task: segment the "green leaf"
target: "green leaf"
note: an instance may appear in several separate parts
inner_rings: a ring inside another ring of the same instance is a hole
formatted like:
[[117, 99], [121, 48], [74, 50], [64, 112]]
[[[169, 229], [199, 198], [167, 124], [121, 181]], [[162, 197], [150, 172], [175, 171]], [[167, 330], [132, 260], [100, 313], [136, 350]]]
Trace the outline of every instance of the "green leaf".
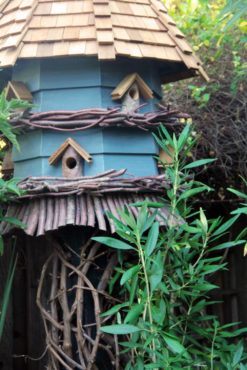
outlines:
[[0, 256], [4, 255], [3, 254], [4, 248], [4, 244], [3, 239], [1, 234], [0, 236]]
[[153, 305], [152, 305], [151, 309], [152, 309], [153, 318], [156, 323], [160, 325], [162, 325], [165, 319], [166, 315], [166, 305], [164, 300], [162, 299], [161, 299], [158, 307]]
[[151, 273], [149, 278], [151, 290], [152, 293], [157, 287], [162, 280], [164, 268], [163, 258], [161, 252], [160, 254], [160, 250], [157, 255], [155, 257], [153, 261], [153, 264]]
[[173, 338], [169, 335], [163, 335], [163, 337], [166, 343], [171, 350], [175, 353], [180, 353], [178, 354], [186, 353], [186, 349], [185, 348], [177, 339]]
[[239, 215], [237, 215], [233, 217], [227, 221], [223, 224], [217, 229], [212, 233], [212, 236], [216, 236], [222, 234], [230, 228], [235, 222], [239, 217]]
[[222, 270], [226, 265], [226, 263], [222, 264], [216, 265], [212, 265], [204, 266], [204, 270], [206, 272], [202, 274], [210, 274], [215, 272], [219, 270]]
[[138, 276], [137, 274], [133, 276], [132, 279], [130, 287], [130, 297], [129, 302], [130, 300], [130, 305], [133, 304], [134, 301], [137, 294], [138, 284]]
[[247, 215], [247, 206], [243, 207], [240, 207], [237, 209], [231, 212], [232, 215], [237, 215], [242, 214]]
[[171, 147], [174, 147], [174, 143], [172, 138], [166, 128], [162, 125], [160, 126], [161, 132], [169, 143]]
[[156, 246], [158, 240], [159, 234], [159, 224], [158, 222], [154, 222], [152, 226], [149, 231], [147, 241], [145, 247], [145, 254], [148, 256], [150, 256], [154, 250]]
[[234, 247], [241, 244], [245, 243], [245, 240], [240, 240], [236, 241], [232, 241], [223, 243], [211, 248], [210, 247], [210, 251], [220, 250], [229, 248]]
[[120, 309], [129, 305], [129, 302], [124, 302], [126, 303], [118, 304], [114, 306], [108, 310], [102, 313], [100, 316], [103, 317], [112, 315], [118, 312]]
[[128, 313], [124, 320], [124, 323], [127, 324], [131, 322], [135, 322], [143, 312], [144, 306], [143, 304], [137, 304], [132, 307], [131, 308]]
[[144, 369], [159, 369], [164, 367], [164, 363], [158, 362], [154, 362], [156, 363], [149, 364], [144, 366]]
[[204, 185], [206, 186], [201, 186], [196, 188], [188, 189], [190, 190], [185, 190], [179, 198], [178, 201], [179, 203], [182, 200], [187, 199], [195, 195], [204, 191], [208, 191], [211, 190], [208, 186]]
[[143, 205], [140, 210], [137, 217], [137, 230], [138, 230], [140, 235], [142, 236], [146, 229], [146, 225], [148, 218], [147, 206], [144, 201]]
[[181, 227], [184, 231], [194, 234], [197, 234], [201, 232], [201, 229], [196, 227], [191, 226], [187, 224], [182, 224]]
[[206, 234], [207, 234], [208, 228], [208, 222], [204, 212], [202, 208], [200, 208], [200, 220], [203, 227], [203, 229], [205, 233]]
[[122, 250], [133, 250], [136, 248], [134, 248], [128, 244], [117, 239], [109, 237], [94, 237], [91, 239], [107, 246], [111, 248]]
[[235, 353], [233, 358], [232, 365], [234, 367], [239, 363], [242, 357], [243, 351], [244, 349], [242, 344], [240, 342], [240, 344], [237, 349]]
[[139, 265], [135, 265], [137, 266], [134, 266], [125, 271], [120, 281], [120, 285], [124, 285], [126, 281], [130, 280], [130, 279], [138, 273], [140, 269]]
[[247, 199], [247, 194], [246, 194], [235, 189], [229, 188], [226, 189], [231, 192], [240, 198]]
[[191, 125], [187, 124], [184, 128], [183, 130], [179, 136], [178, 143], [177, 142], [177, 147], [178, 151], [181, 151], [183, 147], [186, 143], [188, 140], [191, 129]]
[[17, 219], [13, 217], [4, 217], [4, 221], [12, 224], [19, 227], [24, 229], [27, 226], [24, 223]]
[[125, 324], [120, 324], [118, 325], [114, 325], [102, 326], [100, 330], [103, 332], [111, 334], [121, 335], [134, 333], [139, 331], [141, 330], [137, 327], [133, 325]]
[[247, 333], [247, 328], [240, 328], [242, 329], [238, 329], [232, 332], [228, 331], [224, 332], [222, 331], [220, 332], [221, 336], [228, 338], [231, 338], [236, 337], [243, 334], [243, 333]]
[[202, 160], [198, 160], [188, 164], [183, 167], [183, 170], [188, 169], [190, 169], [201, 166], [214, 162], [217, 159], [200, 159]]
[[9, 268], [6, 281], [4, 288], [2, 307], [0, 307], [0, 340], [1, 340], [3, 332], [6, 316], [12, 288], [15, 271], [18, 257], [19, 256], [15, 255], [15, 251], [13, 250], [9, 266]]
[[133, 207], [139, 208], [143, 206], [144, 205], [145, 205], [149, 208], [161, 208], [165, 206], [165, 201], [163, 202], [156, 202], [150, 201], [147, 199], [148, 200], [132, 203], [128, 204]]

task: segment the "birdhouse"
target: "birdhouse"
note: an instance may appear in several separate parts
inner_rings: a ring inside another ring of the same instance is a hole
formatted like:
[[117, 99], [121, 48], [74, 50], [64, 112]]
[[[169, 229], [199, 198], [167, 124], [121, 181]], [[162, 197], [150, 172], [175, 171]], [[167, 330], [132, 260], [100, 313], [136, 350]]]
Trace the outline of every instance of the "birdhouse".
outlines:
[[[166, 184], [165, 174], [159, 174], [156, 158], [160, 152], [152, 134], [162, 124], [171, 126], [179, 120], [180, 114], [162, 105], [162, 84], [197, 76], [207, 78], [200, 61], [194, 54], [184, 35], [169, 16], [163, 2], [158, 0], [0, 0], [0, 86], [6, 86], [7, 99], [19, 98], [34, 102], [32, 110], [10, 122], [17, 133], [20, 150], [13, 149], [12, 158], [15, 177], [20, 179], [19, 187], [23, 190], [17, 201], [11, 201], [6, 212], [9, 219], [18, 219], [25, 228], [15, 231], [15, 224], [1, 223], [1, 235], [17, 235], [16, 247], [21, 249], [14, 288], [18, 298], [13, 302], [9, 327], [17, 335], [11, 343], [2, 348], [14, 348], [16, 369], [102, 369], [113, 370], [127, 367], [126, 357], [119, 353], [117, 341], [109, 335], [101, 335], [99, 311], [116, 304], [116, 297], [109, 296], [107, 285], [118, 260], [117, 253], [91, 241], [90, 238], [98, 233], [114, 234], [115, 228], [111, 215], [120, 220], [118, 210], [126, 207], [135, 219], [139, 211], [132, 205], [147, 199], [155, 203], [163, 197]], [[162, 228], [167, 226], [170, 213], [164, 204], [156, 218]], [[12, 370], [12, 365], [4, 363], [3, 368]], [[5, 353], [0, 347], [1, 362]], [[13, 359], [13, 353], [8, 353], [7, 359]], [[25, 311], [25, 320], [20, 318]], [[38, 359], [33, 363], [29, 362], [33, 358]], [[0, 274], [0, 281], [6, 278]]]
[[50, 157], [48, 161], [50, 165], [54, 165], [62, 158], [62, 175], [67, 178], [80, 177], [84, 175], [84, 161], [89, 163], [92, 161], [92, 157], [79, 145], [72, 139], [68, 138]]
[[[14, 150], [13, 159], [15, 166], [14, 172], [16, 177], [63, 175], [60, 166], [49, 166], [49, 157], [69, 136], [93, 155], [94, 161], [90, 166], [85, 163], [84, 176], [93, 175], [112, 168], [125, 168], [130, 176], [145, 176], [157, 174], [157, 164], [153, 158], [157, 153], [157, 147], [150, 132], [138, 129], [138, 121], [151, 122], [145, 114], [157, 111], [157, 104], [162, 97], [161, 84], [199, 75], [206, 77], [200, 62], [160, 1], [156, 0], [151, 3], [146, 1], [124, 3], [118, 0], [100, 2], [89, 0], [79, 1], [31, 0], [22, 2], [5, 1], [2, 5], [0, 59], [3, 79], [7, 78], [7, 71], [11, 70], [11, 80], [8, 84], [8, 96], [32, 100], [34, 105], [30, 122], [25, 121], [26, 132], [19, 136], [20, 152]], [[141, 119], [135, 116], [136, 112], [143, 115]], [[68, 111], [74, 111], [75, 115], [68, 116]], [[88, 130], [81, 130], [86, 125]]]
[[153, 92], [140, 76], [136, 73], [134, 73], [125, 77], [117, 86], [114, 90], [111, 95], [113, 100], [122, 100], [122, 111], [127, 112], [133, 112], [137, 110], [141, 103], [141, 97], [145, 103], [148, 99], [153, 99]]
[[32, 96], [30, 92], [24, 83], [16, 81], [9, 81], [6, 88], [6, 98], [7, 100], [16, 99], [26, 100], [30, 102], [32, 102]]

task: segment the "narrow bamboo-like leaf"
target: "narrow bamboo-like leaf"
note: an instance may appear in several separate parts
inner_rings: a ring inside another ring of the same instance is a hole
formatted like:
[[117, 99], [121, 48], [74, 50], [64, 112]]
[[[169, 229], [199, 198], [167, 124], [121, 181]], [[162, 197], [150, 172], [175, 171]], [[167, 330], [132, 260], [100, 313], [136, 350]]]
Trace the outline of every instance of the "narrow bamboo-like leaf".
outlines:
[[210, 247], [210, 251], [212, 251], [226, 249], [237, 246], [238, 245], [245, 243], [245, 240], [240, 240], [236, 241], [232, 241], [223, 243], [211, 248]]
[[244, 199], [247, 199], [247, 194], [246, 194], [235, 189], [229, 188], [226, 189], [231, 192], [237, 196]]
[[141, 330], [137, 327], [133, 325], [125, 324], [121, 324], [119, 325], [114, 325], [102, 326], [100, 330], [103, 332], [111, 334], [121, 335], [134, 333], [139, 331]]
[[187, 224], [182, 224], [181, 227], [184, 231], [194, 234], [197, 234], [201, 232], [200, 228], [199, 228], [192, 226], [191, 226]]
[[237, 215], [231, 218], [231, 219], [227, 221], [223, 224], [217, 229], [212, 233], [212, 236], [216, 236], [222, 234], [230, 228], [236, 221], [239, 217], [239, 215]]
[[238, 329], [232, 332], [229, 331], [225, 332], [222, 331], [220, 332], [222, 336], [228, 338], [226, 337], [231, 338], [236, 337], [243, 334], [243, 333], [247, 333], [247, 328], [240, 328], [242, 329]]
[[216, 271], [223, 270], [226, 265], [226, 263], [223, 264], [215, 265], [213, 265], [205, 266], [203, 270], [202, 275], [205, 275], [215, 273]]
[[136, 249], [134, 248], [128, 244], [117, 239], [116, 239], [109, 237], [94, 237], [91, 239], [107, 246], [111, 248], [122, 250], [125, 250]]
[[147, 240], [145, 248], [145, 254], [148, 256], [150, 256], [154, 250], [156, 246], [158, 240], [159, 234], [159, 224], [158, 222], [154, 222], [152, 226], [149, 231]]
[[244, 258], [247, 254], [247, 243], [245, 243], [244, 248], [244, 253], [243, 251]]
[[130, 291], [130, 305], [132, 305], [135, 299], [137, 292], [136, 294], [138, 287], [138, 275], [136, 275], [138, 274], [134, 275], [131, 282]]
[[139, 265], [137, 265], [130, 268], [131, 269], [126, 270], [122, 276], [121, 281], [120, 279], [120, 284], [122, 285], [127, 281], [137, 274], [138, 273], [140, 268]]
[[3, 254], [4, 248], [4, 244], [2, 236], [0, 234], [0, 256], [4, 255]]
[[201, 166], [214, 162], [217, 159], [200, 159], [202, 160], [198, 160], [188, 164], [183, 167], [183, 170], [188, 169], [190, 169]]
[[211, 189], [207, 186], [199, 186], [201, 187], [194, 188], [187, 190], [185, 190], [179, 198], [178, 201], [179, 203], [182, 200], [187, 199], [193, 196], [195, 196], [195, 195], [204, 191], [208, 191]]
[[174, 143], [172, 138], [166, 128], [162, 125], [161, 126], [161, 131], [165, 137], [166, 139], [169, 143], [171, 147], [174, 147]]
[[4, 217], [4, 221], [12, 224], [21, 228], [25, 228], [27, 226], [24, 223], [17, 219], [13, 217]]
[[144, 305], [142, 304], [137, 304], [132, 307], [131, 308], [128, 313], [124, 320], [125, 325], [126, 324], [131, 323], [135, 323], [136, 319], [143, 313]]
[[200, 208], [200, 220], [203, 227], [203, 229], [205, 233], [206, 234], [208, 230], [208, 222], [204, 212], [202, 208]]
[[184, 346], [177, 340], [167, 335], [164, 335], [163, 337], [166, 343], [171, 350], [176, 353], [183, 354], [181, 353], [186, 353], [186, 350]]
[[191, 125], [187, 124], [184, 128], [183, 130], [179, 136], [177, 147], [178, 147], [178, 151], [182, 151], [181, 150], [188, 140], [190, 131], [191, 129]]
[[118, 312], [120, 309], [129, 305], [129, 302], [127, 302], [120, 304], [116, 305], [110, 309], [102, 313], [100, 316], [103, 317], [112, 315]]
[[131, 206], [139, 208], [143, 206], [144, 205], [145, 205], [149, 208], [160, 208], [164, 207], [165, 203], [165, 201], [163, 202], [155, 202], [147, 200], [144, 201], [142, 201], [128, 204]]
[[4, 289], [4, 291], [2, 303], [2, 307], [0, 307], [0, 342], [2, 337], [8, 306], [9, 303], [11, 292], [14, 277], [17, 261], [17, 255], [16, 257], [13, 250], [13, 254], [12, 254], [7, 277], [6, 282]]
[[233, 215], [242, 214], [247, 215], [247, 206], [243, 206], [245, 207], [240, 207], [230, 213]]
[[144, 366], [144, 369], [159, 369], [163, 368], [164, 364], [160, 362], [154, 362], [156, 363], [149, 364]]
[[238, 364], [239, 364], [240, 361], [242, 357], [243, 351], [244, 349], [242, 344], [240, 343], [238, 346], [238, 347], [235, 353], [233, 358], [232, 365], [234, 367]]
[[160, 250], [153, 261], [152, 271], [149, 278], [150, 282], [151, 291], [153, 292], [157, 287], [161, 281], [163, 276], [164, 267], [162, 253], [161, 255]]

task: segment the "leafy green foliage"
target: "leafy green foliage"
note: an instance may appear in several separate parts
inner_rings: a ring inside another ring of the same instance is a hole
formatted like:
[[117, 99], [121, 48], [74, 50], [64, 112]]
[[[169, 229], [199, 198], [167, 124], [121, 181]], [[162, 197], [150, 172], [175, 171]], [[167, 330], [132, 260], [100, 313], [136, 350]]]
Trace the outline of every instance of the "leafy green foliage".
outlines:
[[[218, 287], [209, 278], [216, 272], [226, 269], [226, 265], [218, 251], [244, 244], [245, 240], [239, 237], [235, 240], [225, 241], [231, 227], [238, 219], [238, 214], [226, 221], [219, 217], [215, 219], [208, 219], [202, 208], [194, 209], [193, 202], [194, 195], [210, 190], [207, 186], [194, 180], [190, 170], [200, 166], [208, 165], [212, 160], [199, 160], [186, 165], [186, 153], [196, 144], [190, 140], [191, 128], [187, 125], [178, 138], [170, 135], [163, 126], [156, 138], [162, 149], [167, 150], [166, 142], [173, 151], [173, 164], [162, 163], [172, 185], [166, 195], [170, 202], [164, 201], [170, 212], [165, 230], [161, 229], [155, 218], [161, 203], [150, 205], [148, 201], [136, 204], [139, 212], [136, 220], [127, 209], [120, 211], [122, 222], [112, 216], [118, 238], [103, 237], [94, 239], [118, 251], [121, 263], [116, 269], [116, 275], [112, 277], [111, 290], [113, 285], [121, 286], [119, 297], [124, 302], [111, 308], [101, 316], [111, 317], [115, 323], [101, 327], [102, 332], [114, 334], [128, 334], [128, 341], [119, 342], [124, 350], [130, 357], [125, 369], [181, 369], [204, 368], [213, 370], [222, 369], [245, 369], [247, 365], [247, 357], [243, 342], [239, 337], [246, 333], [247, 329], [230, 330], [234, 324], [221, 326], [216, 316], [207, 313], [207, 307], [217, 303], [210, 299], [209, 293]], [[122, 250], [122, 242], [132, 246], [128, 258], [123, 258], [127, 252]]]
[[[0, 134], [5, 137], [8, 141], [18, 149], [19, 147], [16, 136], [13, 132], [9, 122], [10, 117], [13, 112], [17, 110], [24, 110], [32, 106], [29, 102], [14, 99], [10, 101], [6, 100], [4, 91], [0, 95]], [[0, 176], [0, 222], [5, 221], [13, 224], [19, 227], [25, 227], [20, 221], [15, 218], [11, 217], [5, 217], [3, 209], [3, 204], [9, 201], [10, 197], [19, 196], [23, 193], [18, 187], [16, 179], [12, 179], [7, 181], [3, 180]], [[13, 250], [9, 266], [8, 274], [5, 282], [3, 296], [0, 303], [0, 341], [2, 336], [6, 317], [7, 310], [9, 302], [14, 275], [17, 262], [17, 256]], [[0, 256], [2, 256], [4, 249], [3, 237], [0, 234]]]
[[15, 250], [13, 250], [9, 265], [8, 273], [6, 278], [2, 301], [0, 305], [0, 343], [3, 333], [3, 331], [6, 318], [7, 310], [10, 298], [13, 281], [17, 262], [17, 256], [15, 252]]
[[[169, 13], [183, 32], [197, 54], [203, 62], [206, 71], [210, 78], [209, 84], [201, 79], [195, 79], [191, 82], [187, 80], [164, 86], [164, 101], [176, 106], [182, 111], [187, 111], [192, 117], [195, 127], [195, 133], [200, 139], [192, 155], [197, 159], [208, 157], [217, 157], [217, 161], [205, 176], [217, 189], [218, 199], [230, 197], [223, 184], [237, 187], [239, 174], [246, 178], [247, 174], [246, 145], [245, 139], [247, 134], [246, 129], [246, 84], [247, 80], [246, 45], [247, 23], [246, 19], [247, 5], [247, 0], [219, 0], [213, 1], [187, 0], [183, 2], [176, 0], [165, 0]], [[201, 180], [206, 181], [201, 171], [195, 171], [199, 174]], [[231, 149], [234, 144], [234, 151]]]
[[13, 111], [20, 110], [24, 110], [32, 107], [33, 106], [29, 102], [16, 99], [13, 99], [9, 101], [6, 99], [5, 94], [3, 91], [0, 95], [0, 131], [15, 147], [19, 149], [19, 145], [17, 141], [16, 136], [13, 132], [13, 131], [9, 123], [10, 116]]
[[[16, 179], [11, 179], [7, 181], [4, 180], [0, 178], [0, 204], [2, 204], [9, 201], [9, 200], [12, 195], [15, 196], [20, 196], [23, 192], [18, 188], [17, 181]], [[5, 221], [22, 228], [24, 227], [23, 223], [21, 223], [18, 219], [11, 217], [7, 217], [5, 216], [3, 211], [3, 207], [1, 207], [0, 212], [0, 222]], [[4, 249], [3, 239], [1, 234], [0, 236], [0, 257], [3, 253]]]

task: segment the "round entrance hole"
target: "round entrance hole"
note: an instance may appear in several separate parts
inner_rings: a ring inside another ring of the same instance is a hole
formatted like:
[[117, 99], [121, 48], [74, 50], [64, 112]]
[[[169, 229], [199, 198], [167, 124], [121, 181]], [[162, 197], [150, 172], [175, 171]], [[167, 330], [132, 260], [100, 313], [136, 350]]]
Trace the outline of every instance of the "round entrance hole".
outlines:
[[70, 157], [66, 159], [66, 164], [69, 169], [74, 169], [76, 167], [77, 163], [76, 159], [72, 157]]
[[134, 100], [138, 100], [139, 98], [139, 92], [137, 87], [135, 86], [133, 87], [129, 90], [129, 94], [132, 99]]

